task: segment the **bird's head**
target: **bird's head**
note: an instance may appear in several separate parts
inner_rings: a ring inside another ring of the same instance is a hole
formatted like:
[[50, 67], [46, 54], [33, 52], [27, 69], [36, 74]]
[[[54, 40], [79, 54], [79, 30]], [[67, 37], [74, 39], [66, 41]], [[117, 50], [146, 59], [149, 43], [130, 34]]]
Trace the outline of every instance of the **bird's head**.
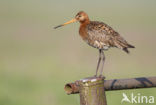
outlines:
[[72, 23], [78, 21], [81, 23], [89, 22], [89, 18], [87, 14], [85, 12], [82, 11], [78, 12], [74, 19], [71, 20], [63, 24], [59, 25], [53, 28], [55, 29], [62, 26]]
[[81, 11], [78, 13], [77, 14], [75, 17], [75, 19], [81, 23], [82, 23], [89, 20], [89, 18], [87, 14], [85, 12]]

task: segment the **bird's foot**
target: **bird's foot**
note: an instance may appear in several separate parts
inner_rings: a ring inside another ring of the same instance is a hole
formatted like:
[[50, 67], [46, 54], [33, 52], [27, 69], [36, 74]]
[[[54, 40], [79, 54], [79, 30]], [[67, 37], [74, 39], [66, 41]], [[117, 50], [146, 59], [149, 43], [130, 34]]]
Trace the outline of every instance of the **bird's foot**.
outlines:
[[102, 75], [101, 73], [99, 76], [100, 78], [104, 76]]
[[96, 77], [97, 77], [97, 73], [96, 75], [93, 76]]

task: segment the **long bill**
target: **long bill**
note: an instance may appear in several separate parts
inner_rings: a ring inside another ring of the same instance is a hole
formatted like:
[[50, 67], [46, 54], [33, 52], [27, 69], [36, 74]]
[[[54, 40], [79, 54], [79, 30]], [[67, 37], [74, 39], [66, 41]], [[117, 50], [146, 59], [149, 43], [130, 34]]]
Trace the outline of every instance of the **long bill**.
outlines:
[[55, 29], [68, 24], [72, 23], [77, 21], [75, 18], [63, 24], [59, 25], [53, 28]]

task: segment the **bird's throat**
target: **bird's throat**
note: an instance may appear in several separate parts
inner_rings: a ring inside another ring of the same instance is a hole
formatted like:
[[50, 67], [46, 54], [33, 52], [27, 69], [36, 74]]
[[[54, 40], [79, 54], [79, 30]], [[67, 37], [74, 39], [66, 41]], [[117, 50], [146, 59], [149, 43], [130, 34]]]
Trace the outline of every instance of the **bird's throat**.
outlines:
[[83, 40], [87, 40], [88, 39], [88, 35], [86, 29], [86, 28], [89, 23], [85, 22], [87, 23], [80, 24], [79, 33], [81, 37]]

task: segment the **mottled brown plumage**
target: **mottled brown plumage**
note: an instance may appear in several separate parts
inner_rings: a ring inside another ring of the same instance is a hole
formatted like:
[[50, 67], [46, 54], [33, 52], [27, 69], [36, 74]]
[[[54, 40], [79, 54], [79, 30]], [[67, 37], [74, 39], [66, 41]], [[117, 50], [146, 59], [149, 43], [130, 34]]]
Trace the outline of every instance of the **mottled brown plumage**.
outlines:
[[89, 44], [91, 46], [95, 48], [99, 49], [99, 58], [97, 67], [96, 72], [96, 77], [97, 75], [97, 74], [101, 60], [101, 59], [103, 60], [102, 67], [100, 74], [101, 76], [102, 74], [104, 64], [105, 58], [103, 50], [107, 50], [112, 47], [116, 47], [121, 49], [126, 52], [129, 53], [128, 48], [134, 48], [134, 46], [129, 44], [124, 38], [120, 36], [121, 35], [109, 26], [106, 24], [102, 22], [94, 21], [90, 21], [89, 17], [88, 16], [85, 12], [81, 11], [75, 16], [75, 18], [68, 22], [63, 24], [56, 27], [54, 28], [57, 28], [76, 21], [79, 21], [80, 23], [79, 33], [83, 40]]
[[83, 16], [85, 16], [85, 21], [80, 21], [80, 26], [79, 33], [83, 40], [84, 40], [90, 45], [93, 47], [104, 50], [106, 50], [111, 47], [116, 47], [121, 49], [127, 52], [128, 53], [129, 53], [128, 48], [133, 48], [135, 47], [127, 43], [127, 41], [119, 35], [119, 33], [114, 30], [109, 26], [106, 24], [102, 22], [94, 21], [90, 21], [88, 17], [84, 15], [88, 15], [87, 14], [83, 12], [79, 12], [76, 16], [77, 19], [79, 19], [81, 15]]

